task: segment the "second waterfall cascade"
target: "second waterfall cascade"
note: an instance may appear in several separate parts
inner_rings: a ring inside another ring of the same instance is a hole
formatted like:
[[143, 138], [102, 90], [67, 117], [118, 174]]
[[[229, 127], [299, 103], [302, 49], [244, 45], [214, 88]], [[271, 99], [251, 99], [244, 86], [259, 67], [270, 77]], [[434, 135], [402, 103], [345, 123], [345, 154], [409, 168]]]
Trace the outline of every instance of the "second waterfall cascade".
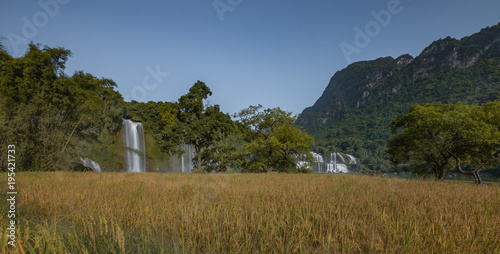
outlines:
[[310, 169], [316, 173], [349, 173], [348, 165], [357, 165], [357, 159], [352, 155], [335, 152], [331, 153], [329, 157], [329, 161], [324, 159], [322, 155], [311, 151], [311, 155], [313, 156], [314, 162], [312, 165], [310, 163], [301, 160], [297, 161], [297, 167], [306, 167]]

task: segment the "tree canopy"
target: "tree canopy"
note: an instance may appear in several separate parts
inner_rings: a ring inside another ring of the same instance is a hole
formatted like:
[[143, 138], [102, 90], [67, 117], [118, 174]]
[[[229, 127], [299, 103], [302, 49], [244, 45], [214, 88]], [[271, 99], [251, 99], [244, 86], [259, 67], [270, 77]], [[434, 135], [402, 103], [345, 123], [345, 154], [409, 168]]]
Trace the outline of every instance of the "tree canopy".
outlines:
[[278, 108], [271, 108], [262, 110], [262, 105], [252, 106], [235, 115], [243, 125], [247, 127], [245, 134], [247, 143], [243, 147], [243, 152], [248, 158], [244, 163], [244, 170], [252, 172], [261, 172], [282, 171], [287, 172], [296, 170], [296, 162], [298, 157], [303, 157], [312, 162], [312, 159], [309, 150], [314, 141], [312, 137], [307, 134], [294, 124], [298, 116], [292, 116], [290, 112], [286, 112]]
[[212, 93], [208, 86], [206, 86], [202, 81], [198, 81], [189, 89], [189, 93], [180, 97], [177, 104], [178, 108], [177, 118], [180, 124], [180, 128], [178, 132], [183, 143], [194, 146], [197, 157], [197, 170], [202, 171], [202, 153], [221, 139], [234, 129], [234, 124], [230, 116], [220, 111], [219, 105], [205, 105], [203, 101], [209, 97]]
[[[68, 77], [64, 72], [66, 62], [71, 52], [63, 48], [42, 47], [31, 43], [27, 52], [24, 56], [17, 58], [12, 57], [0, 46], [0, 109], [1, 115], [0, 130], [0, 141], [4, 144], [12, 144], [16, 145], [17, 165], [18, 170], [60, 170], [70, 168], [72, 163], [80, 156], [85, 156], [77, 152], [85, 147], [89, 148], [98, 143], [102, 143], [101, 148], [106, 148], [109, 135], [117, 132], [120, 128], [118, 120], [123, 114], [123, 100], [121, 95], [112, 89], [117, 86], [112, 80], [94, 77], [90, 74], [79, 71]], [[0, 156], [4, 161], [6, 153], [2, 152]]]
[[413, 106], [409, 113], [395, 118], [391, 125], [392, 131], [395, 135], [389, 143], [388, 153], [392, 156], [391, 160], [399, 165], [401, 169], [406, 170], [422, 175], [433, 173], [438, 180], [442, 180], [446, 172], [457, 167], [463, 173], [460, 163], [464, 163], [475, 169], [476, 182], [480, 183], [478, 171], [488, 165], [498, 160], [498, 156], [500, 149], [500, 123], [499, 118], [500, 101], [484, 103], [482, 106], [458, 104], [438, 104], [438, 103]]
[[[391, 138], [390, 122], [397, 116], [408, 113], [412, 106], [416, 104], [422, 105], [435, 102], [448, 104], [462, 102], [469, 104], [481, 104], [491, 101], [500, 100], [500, 58], [496, 57], [480, 59], [471, 67], [443, 69], [435, 72], [430, 71], [420, 72], [428, 67], [415, 61], [407, 65], [398, 63], [398, 59], [388, 57], [370, 61], [357, 62], [340, 71], [335, 74], [322, 96], [313, 107], [305, 109], [298, 121], [316, 140], [315, 151], [332, 146], [336, 146], [337, 151], [352, 154], [361, 160], [361, 164], [368, 170], [375, 171], [392, 171], [390, 157], [386, 152], [388, 143]], [[356, 150], [344, 150], [338, 145], [348, 140], [353, 148], [357, 146]], [[436, 57], [436, 61], [442, 61], [449, 58], [440, 58]], [[438, 63], [431, 66], [440, 66]]]

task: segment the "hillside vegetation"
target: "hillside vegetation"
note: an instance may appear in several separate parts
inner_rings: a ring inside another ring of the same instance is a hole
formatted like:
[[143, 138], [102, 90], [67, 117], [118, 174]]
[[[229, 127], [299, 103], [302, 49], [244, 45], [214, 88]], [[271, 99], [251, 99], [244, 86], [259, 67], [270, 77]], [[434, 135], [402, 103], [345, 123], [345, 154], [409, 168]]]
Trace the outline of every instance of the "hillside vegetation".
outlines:
[[452, 103], [463, 102], [467, 104], [479, 104], [500, 99], [500, 24], [482, 30], [474, 35], [457, 40], [448, 37], [434, 42], [415, 58], [409, 55], [402, 55], [396, 59], [389, 57], [368, 61], [354, 63], [334, 75], [322, 95], [313, 106], [305, 109], [297, 123], [302, 126], [315, 138], [317, 146], [315, 150], [326, 153], [333, 151], [349, 153], [361, 159], [365, 169], [384, 170], [391, 168], [388, 156], [385, 152], [387, 143], [391, 137], [390, 123], [396, 116], [408, 113], [412, 105], [436, 102], [443, 103]]

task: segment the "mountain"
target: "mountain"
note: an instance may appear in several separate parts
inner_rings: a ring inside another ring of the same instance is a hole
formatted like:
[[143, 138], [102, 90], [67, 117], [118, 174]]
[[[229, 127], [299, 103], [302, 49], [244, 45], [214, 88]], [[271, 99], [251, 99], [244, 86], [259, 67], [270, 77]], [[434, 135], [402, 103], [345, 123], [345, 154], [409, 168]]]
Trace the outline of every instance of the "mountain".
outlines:
[[424, 49], [420, 55], [414, 58], [407, 54], [396, 58], [388, 57], [354, 63], [334, 75], [321, 96], [312, 107], [306, 108], [296, 122], [317, 139], [315, 150], [325, 153], [333, 151], [349, 153], [361, 159], [365, 168], [371, 170], [383, 170], [391, 167], [385, 152], [387, 142], [391, 138], [390, 123], [396, 116], [407, 113], [412, 105], [434, 102], [449, 103], [463, 102], [480, 104], [489, 101], [500, 99], [500, 23], [494, 26], [485, 28], [477, 33], [459, 40], [448, 37], [434, 42]]

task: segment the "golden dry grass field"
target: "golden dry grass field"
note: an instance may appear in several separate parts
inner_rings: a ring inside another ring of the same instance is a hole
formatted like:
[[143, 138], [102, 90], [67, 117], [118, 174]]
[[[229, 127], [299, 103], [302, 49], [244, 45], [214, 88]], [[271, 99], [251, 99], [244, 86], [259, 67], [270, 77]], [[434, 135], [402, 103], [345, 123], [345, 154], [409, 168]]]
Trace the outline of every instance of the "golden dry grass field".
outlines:
[[158, 174], [33, 172], [16, 174], [18, 192], [16, 212], [18, 216], [17, 247], [13, 249], [7, 247], [7, 215], [6, 196], [7, 189], [6, 174], [0, 174], [1, 222], [0, 253], [260, 253], [364, 253], [368, 252], [413, 253], [500, 253], [500, 187], [496, 185], [477, 186], [464, 182], [444, 182], [345, 175], [245, 174]]

